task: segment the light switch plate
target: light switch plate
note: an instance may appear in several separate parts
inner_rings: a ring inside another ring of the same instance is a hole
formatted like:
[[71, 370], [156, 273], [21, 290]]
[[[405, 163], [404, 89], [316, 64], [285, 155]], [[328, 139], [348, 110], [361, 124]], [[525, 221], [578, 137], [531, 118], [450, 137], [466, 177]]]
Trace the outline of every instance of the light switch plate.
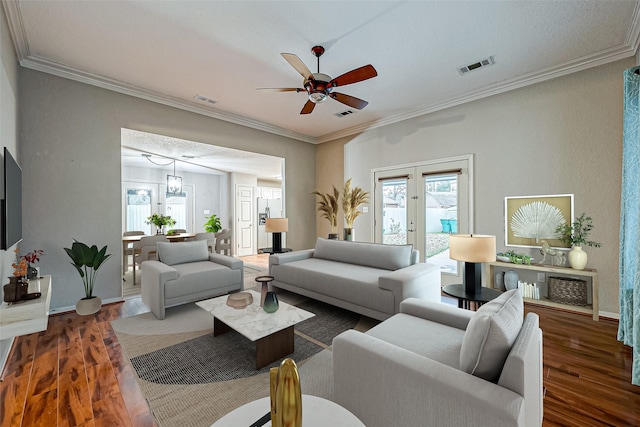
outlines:
[[210, 210], [204, 210], [204, 215], [209, 215], [210, 214]]
[[368, 213], [368, 206], [367, 208], [366, 206], [362, 208], [362, 212], [364, 213]]

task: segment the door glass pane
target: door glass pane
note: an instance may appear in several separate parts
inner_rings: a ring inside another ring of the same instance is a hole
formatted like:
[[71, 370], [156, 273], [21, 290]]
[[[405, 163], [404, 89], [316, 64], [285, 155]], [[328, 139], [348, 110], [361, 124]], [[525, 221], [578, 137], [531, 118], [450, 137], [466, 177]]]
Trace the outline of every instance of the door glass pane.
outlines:
[[128, 188], [126, 194], [126, 227], [125, 231], [144, 231], [146, 235], [151, 233], [151, 229], [150, 225], [146, 224], [147, 217], [151, 215], [151, 190], [139, 188]]
[[458, 174], [448, 175], [428, 176], [424, 177], [425, 199], [425, 261], [439, 265], [442, 273], [457, 274], [457, 262], [449, 258], [449, 234], [458, 233], [458, 187]]
[[407, 186], [407, 179], [399, 179], [397, 180], [388, 180], [382, 181], [383, 203], [382, 211], [383, 219], [383, 226], [382, 235], [384, 244], [393, 244], [398, 245], [407, 243], [407, 208], [406, 204]]
[[168, 193], [165, 200], [165, 215], [171, 216], [176, 222], [173, 226], [167, 229], [184, 229], [188, 231], [187, 222], [187, 210], [186, 195], [174, 196], [170, 196]]

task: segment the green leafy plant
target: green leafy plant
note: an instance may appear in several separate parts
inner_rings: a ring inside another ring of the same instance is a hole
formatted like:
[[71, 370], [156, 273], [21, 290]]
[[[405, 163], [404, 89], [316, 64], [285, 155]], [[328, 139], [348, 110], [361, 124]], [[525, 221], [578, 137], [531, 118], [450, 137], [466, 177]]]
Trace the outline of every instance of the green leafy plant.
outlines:
[[72, 260], [71, 264], [75, 267], [83, 281], [85, 291], [86, 299], [92, 298], [96, 275], [99, 269], [108, 258], [111, 257], [111, 254], [106, 254], [107, 248], [106, 244], [100, 251], [95, 244], [91, 247], [74, 239], [71, 248], [64, 248], [67, 254]]
[[530, 265], [532, 257], [521, 253], [517, 253], [513, 251], [509, 251], [505, 252], [501, 252], [496, 254], [501, 257], [505, 257], [509, 258], [509, 261], [515, 264], [521, 264]]
[[358, 208], [363, 204], [367, 203], [369, 194], [359, 187], [350, 188], [352, 180], [351, 178], [345, 182], [342, 198], [342, 205], [345, 217], [345, 221], [347, 225], [347, 228], [353, 228], [353, 224], [356, 218], [362, 213]]
[[592, 218], [583, 213], [571, 224], [565, 224], [557, 227], [556, 232], [561, 234], [559, 240], [566, 244], [573, 246], [579, 246], [586, 245], [590, 247], [599, 247], [602, 245], [598, 242], [588, 240], [589, 235], [594, 227]]
[[161, 214], [160, 215], [156, 214], [152, 214], [154, 215], [149, 216], [145, 222], [148, 224], [153, 224], [158, 227], [167, 226], [171, 226], [175, 225], [176, 221], [170, 216], [166, 216]]
[[326, 219], [330, 222], [332, 234], [335, 234], [337, 231], [337, 218], [339, 206], [338, 202], [339, 198], [339, 189], [338, 191], [334, 185], [333, 188], [333, 194], [329, 193], [321, 193], [317, 191], [313, 191], [312, 193], [320, 197], [320, 199], [317, 203], [317, 210], [322, 214], [321, 216]]
[[222, 229], [221, 222], [220, 218], [218, 217], [214, 214], [212, 214], [207, 220], [207, 221], [204, 225], [206, 232], [215, 233]]

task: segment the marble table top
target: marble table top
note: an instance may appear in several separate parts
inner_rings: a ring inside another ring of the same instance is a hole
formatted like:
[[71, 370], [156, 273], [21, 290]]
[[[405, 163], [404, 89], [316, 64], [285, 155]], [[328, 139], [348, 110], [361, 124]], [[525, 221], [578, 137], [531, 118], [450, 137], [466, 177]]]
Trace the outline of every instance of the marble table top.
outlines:
[[226, 295], [203, 301], [197, 302], [196, 305], [211, 313], [213, 317], [218, 319], [250, 340], [255, 341], [315, 316], [315, 314], [301, 309], [289, 304], [279, 301], [279, 309], [273, 313], [266, 313], [260, 305], [260, 293], [250, 290], [244, 292], [250, 292], [253, 296], [253, 303], [242, 309], [236, 309], [227, 305], [226, 302], [228, 295]]

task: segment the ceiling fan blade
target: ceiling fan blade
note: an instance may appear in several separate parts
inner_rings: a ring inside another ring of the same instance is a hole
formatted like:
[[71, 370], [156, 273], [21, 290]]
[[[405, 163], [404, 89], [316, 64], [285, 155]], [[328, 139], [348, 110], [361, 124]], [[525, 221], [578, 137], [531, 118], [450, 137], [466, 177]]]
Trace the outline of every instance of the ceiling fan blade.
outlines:
[[308, 68], [300, 59], [297, 55], [289, 53], [280, 53], [283, 57], [303, 78], [308, 79], [312, 76], [311, 72]]
[[335, 92], [328, 95], [331, 96], [330, 97], [340, 102], [349, 106], [360, 110], [364, 108], [368, 105], [368, 102], [352, 96], [340, 93]]
[[302, 88], [257, 88], [256, 90], [274, 91], [277, 92], [294, 92], [292, 91], [299, 92], [306, 92], [306, 90]]
[[313, 110], [314, 109], [316, 104], [314, 103], [310, 100], [308, 100], [301, 111], [300, 114], [310, 114]]
[[371, 64], [352, 70], [333, 79], [328, 85], [334, 87], [338, 86], [342, 86], [359, 82], [368, 79], [372, 78], [377, 76], [377, 72], [373, 66]]

